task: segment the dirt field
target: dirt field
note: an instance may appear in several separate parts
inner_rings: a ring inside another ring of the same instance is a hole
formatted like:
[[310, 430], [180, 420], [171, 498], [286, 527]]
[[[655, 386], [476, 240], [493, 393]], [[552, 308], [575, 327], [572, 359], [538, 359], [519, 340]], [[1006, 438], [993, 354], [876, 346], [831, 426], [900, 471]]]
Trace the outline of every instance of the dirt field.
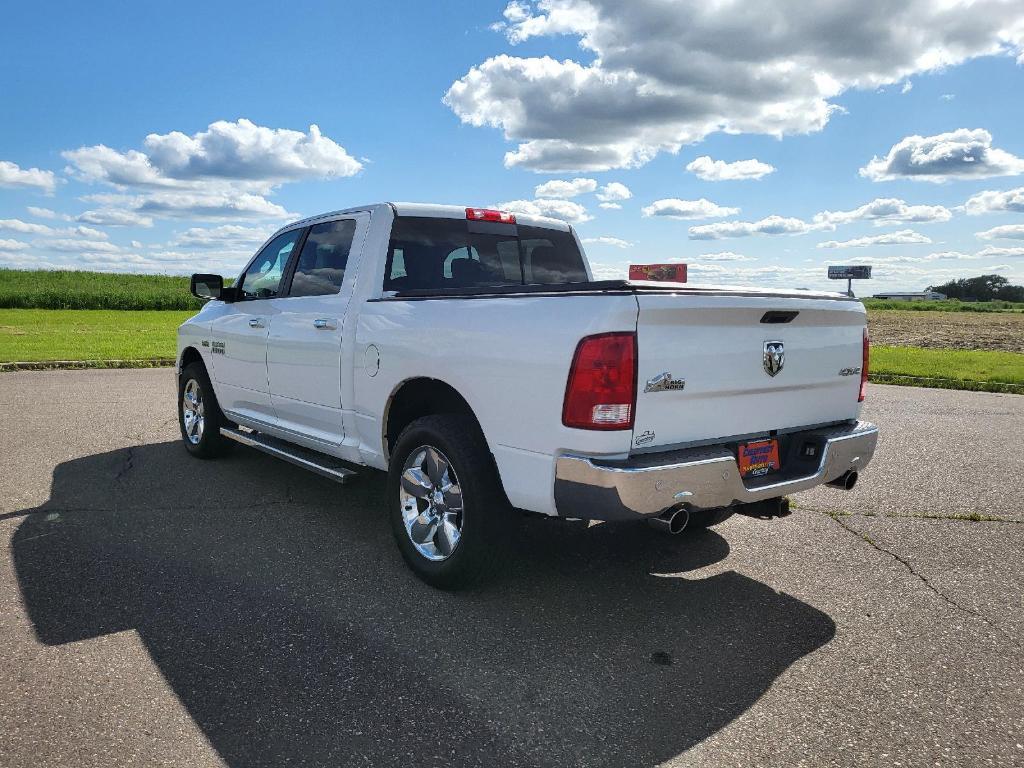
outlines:
[[923, 312], [890, 310], [870, 310], [868, 316], [872, 344], [883, 345], [975, 350], [997, 350], [1024, 353], [1024, 313]]

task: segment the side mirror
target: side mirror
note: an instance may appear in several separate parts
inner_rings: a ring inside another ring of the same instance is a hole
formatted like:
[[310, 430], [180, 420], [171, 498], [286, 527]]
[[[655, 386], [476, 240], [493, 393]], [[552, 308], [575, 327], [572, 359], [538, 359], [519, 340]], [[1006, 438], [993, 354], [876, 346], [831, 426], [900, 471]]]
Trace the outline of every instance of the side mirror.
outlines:
[[234, 288], [224, 288], [223, 276], [212, 274], [192, 274], [190, 284], [190, 292], [199, 299], [218, 299], [231, 302], [234, 298]]

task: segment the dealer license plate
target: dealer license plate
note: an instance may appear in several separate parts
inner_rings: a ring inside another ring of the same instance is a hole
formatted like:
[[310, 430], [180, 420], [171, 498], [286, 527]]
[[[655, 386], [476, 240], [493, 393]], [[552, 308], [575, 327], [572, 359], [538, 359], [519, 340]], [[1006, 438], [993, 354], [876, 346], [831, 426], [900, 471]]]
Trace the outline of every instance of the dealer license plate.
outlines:
[[738, 452], [738, 463], [741, 477], [759, 477], [777, 471], [780, 467], [778, 441], [774, 439], [769, 439], [739, 445]]

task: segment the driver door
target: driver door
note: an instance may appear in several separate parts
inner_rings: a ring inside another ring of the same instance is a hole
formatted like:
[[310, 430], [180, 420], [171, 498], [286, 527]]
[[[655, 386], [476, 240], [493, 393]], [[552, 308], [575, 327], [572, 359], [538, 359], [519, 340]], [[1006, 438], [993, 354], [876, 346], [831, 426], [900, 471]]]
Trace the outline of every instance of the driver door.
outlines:
[[273, 423], [276, 418], [270, 395], [267, 368], [267, 339], [272, 316], [276, 311], [273, 300], [279, 294], [289, 261], [306, 230], [299, 228], [280, 234], [265, 246], [250, 263], [240, 280], [237, 300], [223, 307], [223, 313], [211, 323], [211, 347], [214, 379], [221, 408], [229, 415]]

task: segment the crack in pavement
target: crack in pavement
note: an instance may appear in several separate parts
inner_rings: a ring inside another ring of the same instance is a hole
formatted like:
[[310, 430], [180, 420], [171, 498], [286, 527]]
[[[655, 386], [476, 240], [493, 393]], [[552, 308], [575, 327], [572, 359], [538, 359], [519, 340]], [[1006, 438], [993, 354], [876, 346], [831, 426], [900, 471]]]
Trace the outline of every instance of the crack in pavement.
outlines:
[[824, 514], [833, 517], [839, 516], [844, 517], [852, 516], [875, 517], [886, 519], [927, 520], [940, 520], [979, 523], [1002, 523], [1018, 525], [1024, 525], [1024, 520], [1020, 520], [976, 513], [953, 513], [947, 514], [919, 513], [896, 514], [885, 512], [850, 512], [843, 510], [834, 511], [819, 509], [798, 504], [791, 501], [791, 508]]
[[130, 445], [124, 449], [126, 453], [124, 464], [115, 475], [114, 480], [119, 481], [129, 472], [134, 468], [134, 446]]
[[915, 569], [909, 561], [897, 553], [881, 545], [865, 533], [849, 525], [838, 515], [827, 512], [820, 512], [831, 518], [842, 528], [865, 542], [877, 551], [887, 555], [902, 565], [908, 573], [915, 577], [931, 592], [951, 607], [980, 621], [1009, 640], [1019, 648], [1024, 649], [1016, 637], [978, 612], [954, 600], [939, 589], [924, 575]]

